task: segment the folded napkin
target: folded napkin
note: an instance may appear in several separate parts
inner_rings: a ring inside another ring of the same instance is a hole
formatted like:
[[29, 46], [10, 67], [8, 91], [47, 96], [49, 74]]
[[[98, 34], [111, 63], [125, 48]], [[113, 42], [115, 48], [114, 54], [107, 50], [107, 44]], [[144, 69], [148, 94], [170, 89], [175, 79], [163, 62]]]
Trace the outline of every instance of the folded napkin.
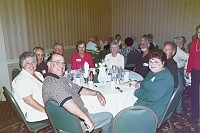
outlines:
[[89, 65], [86, 61], [84, 64], [84, 78], [87, 78], [89, 75]]

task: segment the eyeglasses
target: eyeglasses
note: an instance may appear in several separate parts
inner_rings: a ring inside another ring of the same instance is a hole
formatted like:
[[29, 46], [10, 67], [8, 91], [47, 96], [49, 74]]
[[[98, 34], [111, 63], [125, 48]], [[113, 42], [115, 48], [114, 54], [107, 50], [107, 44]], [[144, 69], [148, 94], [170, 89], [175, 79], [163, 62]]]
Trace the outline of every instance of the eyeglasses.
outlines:
[[61, 62], [58, 60], [56, 61], [52, 61], [50, 62], [55, 62], [57, 66], [58, 65], [59, 66], [60, 65], [65, 66], [67, 65], [63, 62]]
[[165, 52], [169, 52], [167, 51], [172, 52], [172, 49], [170, 49], [164, 48], [163, 51]]
[[157, 65], [161, 64], [161, 62], [149, 60], [149, 64], [152, 64]]

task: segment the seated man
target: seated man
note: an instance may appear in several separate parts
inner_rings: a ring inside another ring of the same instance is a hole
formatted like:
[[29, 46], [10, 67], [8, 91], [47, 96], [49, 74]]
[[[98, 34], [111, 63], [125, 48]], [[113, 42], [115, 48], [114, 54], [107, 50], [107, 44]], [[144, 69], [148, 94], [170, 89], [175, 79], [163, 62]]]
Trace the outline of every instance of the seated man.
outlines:
[[101, 50], [104, 50], [104, 47], [108, 44], [106, 38], [103, 36], [101, 40], [98, 42], [100, 42], [99, 46], [100, 44]]
[[89, 42], [87, 43], [86, 48], [87, 50], [98, 51], [99, 47], [100, 49], [98, 38], [94, 36], [95, 37], [91, 37]]
[[167, 41], [166, 41], [163, 46], [163, 51], [166, 53], [167, 57], [166, 68], [168, 68], [168, 69], [172, 75], [174, 79], [174, 88], [177, 88], [178, 86], [178, 68], [177, 64], [174, 60], [173, 57], [176, 52], [176, 46], [173, 42]]
[[37, 57], [37, 62], [36, 71], [40, 72], [43, 76], [46, 72], [47, 72], [48, 68], [45, 62], [44, 61], [44, 49], [41, 47], [35, 47], [33, 50], [34, 54], [35, 53]]
[[59, 43], [55, 43], [53, 47], [53, 54], [58, 54], [63, 55], [64, 53], [64, 45]]
[[186, 41], [184, 38], [185, 37], [179, 36], [174, 38], [174, 43], [175, 43], [177, 47], [177, 51], [174, 56], [173, 58], [175, 62], [176, 61], [178, 68], [179, 71], [182, 77], [182, 79], [185, 85], [184, 76], [184, 71], [185, 65], [188, 59], [189, 55], [189, 54], [182, 50], [184, 47], [184, 45]]
[[108, 133], [109, 129], [112, 124], [112, 118], [113, 118], [112, 114], [108, 112], [104, 112], [93, 114], [88, 113], [88, 110], [84, 107], [84, 103], [80, 97], [80, 95], [88, 95], [97, 96], [98, 100], [103, 107], [106, 103], [104, 96], [99, 92], [97, 91], [91, 90], [87, 88], [78, 86], [78, 85], [72, 83], [70, 80], [63, 76], [65, 70], [64, 57], [58, 54], [54, 54], [49, 57], [49, 58], [47, 62], [48, 68], [48, 72], [50, 72], [45, 75], [45, 79], [43, 85], [43, 99], [45, 103], [49, 99], [57, 101], [61, 107], [63, 107], [68, 111], [73, 114], [77, 116], [81, 119], [81, 125], [84, 132], [88, 131], [90, 132], [94, 129], [98, 128], [102, 128], [104, 133]]

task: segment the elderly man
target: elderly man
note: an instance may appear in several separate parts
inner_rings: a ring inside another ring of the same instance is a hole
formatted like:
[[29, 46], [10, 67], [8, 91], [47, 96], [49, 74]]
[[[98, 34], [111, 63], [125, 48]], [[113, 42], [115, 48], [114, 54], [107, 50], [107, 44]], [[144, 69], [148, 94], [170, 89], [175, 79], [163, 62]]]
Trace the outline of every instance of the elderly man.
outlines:
[[63, 76], [65, 70], [64, 57], [58, 54], [54, 54], [49, 57], [47, 64], [48, 66], [48, 72], [45, 76], [45, 79], [43, 85], [43, 98], [44, 102], [45, 102], [50, 99], [57, 101], [61, 107], [63, 107], [68, 111], [73, 114], [77, 116], [82, 120], [81, 123], [82, 128], [84, 132], [88, 131], [90, 132], [94, 129], [98, 128], [102, 128], [104, 133], [108, 133], [109, 129], [112, 124], [112, 118], [113, 118], [112, 114], [108, 112], [104, 112], [93, 114], [88, 113], [88, 110], [84, 107], [84, 103], [80, 97], [80, 95], [88, 95], [97, 96], [98, 100], [103, 107], [106, 103], [106, 101], [104, 97], [100, 92], [96, 91], [83, 87], [81, 87], [77, 85], [72, 83], [70, 80]]
[[37, 62], [36, 71], [40, 72], [43, 76], [46, 72], [47, 72], [48, 68], [46, 64], [46, 62], [44, 62], [44, 54], [45, 52], [43, 48], [41, 47], [35, 47], [33, 50], [34, 54], [35, 53], [37, 57]]
[[166, 68], [168, 68], [168, 69], [172, 75], [174, 79], [174, 87], [177, 88], [178, 86], [178, 69], [177, 64], [174, 60], [173, 57], [176, 52], [176, 45], [172, 42], [169, 41], [165, 42], [163, 46], [163, 50], [166, 54], [167, 55], [167, 59]]
[[177, 46], [177, 51], [174, 57], [173, 58], [176, 62], [180, 73], [182, 77], [182, 78], [184, 82], [184, 71], [185, 65], [188, 59], [189, 55], [189, 54], [182, 50], [184, 47], [185, 41], [186, 43], [185, 38], [181, 37], [183, 36], [179, 36], [174, 38], [174, 42]]
[[55, 43], [53, 47], [53, 54], [58, 54], [63, 55], [64, 51], [64, 45], [59, 43]]
[[99, 46], [100, 48], [99, 43], [101, 42], [99, 42], [97, 37], [95, 36], [93, 37], [91, 37], [89, 42], [88, 42], [86, 46], [86, 50], [98, 51]]

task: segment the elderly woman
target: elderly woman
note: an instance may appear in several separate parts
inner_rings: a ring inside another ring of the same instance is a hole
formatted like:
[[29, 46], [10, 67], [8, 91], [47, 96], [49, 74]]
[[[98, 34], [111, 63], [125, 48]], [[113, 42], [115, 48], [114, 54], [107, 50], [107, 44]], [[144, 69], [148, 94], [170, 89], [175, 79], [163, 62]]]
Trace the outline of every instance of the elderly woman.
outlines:
[[73, 70], [81, 68], [83, 68], [85, 62], [87, 62], [89, 64], [90, 68], [94, 68], [94, 65], [93, 60], [91, 55], [85, 52], [85, 43], [82, 41], [78, 41], [76, 46], [77, 52], [77, 53], [72, 56], [71, 61], [72, 68]]
[[140, 43], [139, 45], [141, 50], [142, 51], [138, 58], [135, 69], [133, 70], [138, 73], [145, 78], [149, 71], [149, 65], [148, 63], [150, 58], [149, 54], [149, 50], [150, 44], [148, 40], [148, 37], [145, 35], [141, 38]]
[[192, 118], [194, 119], [199, 118], [199, 99], [200, 81], [200, 49], [200, 26], [199, 24], [196, 28], [196, 35], [195, 40], [194, 38], [191, 45], [190, 52], [187, 66], [186, 75], [188, 78], [190, 73], [191, 73], [191, 84], [192, 100], [191, 98], [192, 104]]
[[119, 52], [118, 54], [119, 47], [118, 43], [111, 43], [110, 49], [111, 53], [107, 54], [105, 57], [105, 64], [109, 67], [107, 68], [112, 68], [113, 65], [115, 65], [115, 66], [124, 68], [124, 58]]
[[37, 62], [36, 59], [36, 55], [32, 52], [25, 52], [21, 54], [19, 58], [19, 63], [22, 70], [19, 74], [12, 82], [12, 93], [14, 97], [21, 109], [25, 117], [28, 122], [33, 122], [40, 121], [47, 122], [48, 124], [47, 116], [45, 112], [44, 105], [42, 97], [42, 91], [43, 77], [40, 73], [35, 71], [36, 69]]
[[153, 110], [157, 115], [158, 116], [158, 120], [160, 123], [161, 118], [168, 103], [172, 95], [174, 88], [174, 82], [173, 78], [171, 74], [167, 68], [165, 68], [167, 58], [165, 53], [161, 50], [155, 50], [157, 51], [153, 51], [150, 55], [149, 66], [150, 70], [151, 70], [143, 81], [139, 83], [136, 83], [135, 87], [136, 87], [135, 95], [138, 99], [136, 105], [141, 105], [146, 106]]
[[35, 47], [33, 50], [34, 54], [35, 53], [37, 57], [37, 62], [36, 71], [40, 72], [43, 76], [46, 72], [47, 74], [48, 69], [47, 65], [44, 61], [44, 54], [45, 52], [43, 48], [41, 47]]

